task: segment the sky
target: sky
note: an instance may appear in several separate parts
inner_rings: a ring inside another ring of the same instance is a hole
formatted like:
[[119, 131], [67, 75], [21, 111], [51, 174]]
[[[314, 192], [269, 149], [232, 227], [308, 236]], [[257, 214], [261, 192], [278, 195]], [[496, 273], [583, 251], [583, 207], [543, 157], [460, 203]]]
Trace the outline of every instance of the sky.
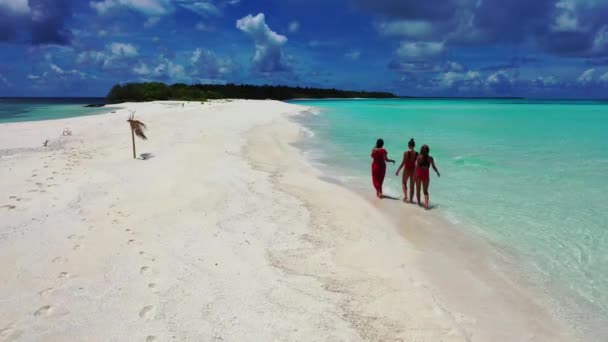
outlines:
[[541, 98], [608, 98], [608, 0], [203, 0], [0, 0], [0, 96], [104, 96], [115, 83], [151, 81], [170, 83], [246, 83], [388, 91], [405, 96], [517, 96]]

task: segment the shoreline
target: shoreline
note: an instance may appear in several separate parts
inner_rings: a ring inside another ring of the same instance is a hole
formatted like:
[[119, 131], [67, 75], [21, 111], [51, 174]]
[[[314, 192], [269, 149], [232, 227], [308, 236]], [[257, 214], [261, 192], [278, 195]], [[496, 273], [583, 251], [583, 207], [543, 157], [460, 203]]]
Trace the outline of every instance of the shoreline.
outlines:
[[[117, 114], [0, 125], [0, 175], [2, 191], [0, 237], [0, 263], [7, 271], [0, 275], [0, 293], [5, 309], [0, 314], [0, 338], [8, 340], [106, 340], [111, 339], [146, 340], [188, 339], [261, 340], [507, 340], [537, 339], [570, 340], [569, 335], [528, 311], [515, 315], [491, 295], [456, 302], [460, 287], [451, 294], [437, 288], [452, 288], [453, 279], [432, 278], [426, 263], [436, 255], [432, 248], [410, 240], [382, 209], [347, 188], [323, 181], [321, 172], [305, 159], [294, 145], [303, 136], [302, 126], [292, 120], [307, 108], [275, 101], [235, 101], [228, 102], [192, 103], [183, 108], [171, 102], [124, 104]], [[153, 159], [133, 161], [130, 156], [130, 138], [125, 120], [130, 109], [138, 110], [136, 116], [149, 126], [149, 141], [137, 141], [138, 153], [153, 153]], [[39, 145], [41, 133], [58, 136], [67, 123], [73, 128], [74, 136], [54, 138], [46, 149]], [[494, 289], [477, 283], [481, 292]], [[464, 309], [471, 306], [485, 310], [470, 312]]]
[[[381, 211], [390, 219], [401, 236], [422, 250], [431, 258], [437, 256], [442, 260], [437, 261], [421, 258], [418, 263], [428, 276], [434, 279], [435, 284], [449, 284], [456, 278], [455, 287], [459, 286], [461, 292], [448, 288], [438, 288], [447, 299], [462, 297], [469, 298], [469, 304], [459, 304], [469, 310], [481, 309], [472, 307], [481, 300], [473, 294], [469, 294], [464, 284], [456, 284], [461, 280], [458, 275], [450, 279], [441, 274], [455, 270], [463, 270], [478, 283], [487, 283], [496, 292], [501, 292], [511, 297], [509, 300], [498, 298], [513, 308], [527, 313], [535, 312], [538, 317], [549, 317], [556, 331], [563, 331], [565, 336], [575, 336], [582, 340], [594, 340], [600, 338], [608, 338], [608, 330], [603, 323], [603, 311], [587, 298], [580, 296], [571, 289], [558, 282], [541, 279], [537, 266], [520, 251], [510, 246], [501, 244], [470, 228], [473, 222], [464, 217], [454, 221], [449, 211], [437, 210], [426, 211], [414, 205], [404, 204], [399, 200], [384, 199], [380, 201], [374, 196], [371, 181], [365, 182], [366, 178], [361, 177], [359, 167], [356, 174], [347, 167], [326, 162], [322, 156], [327, 151], [319, 151], [319, 143], [304, 142], [308, 138], [298, 141], [297, 148], [307, 155], [308, 162], [320, 170], [322, 180], [335, 184], [355, 193]], [[309, 124], [307, 120], [300, 117], [294, 120], [296, 124], [303, 126], [306, 131], [321, 124], [317, 122]], [[388, 195], [401, 195], [401, 190], [394, 190], [392, 194], [389, 190]], [[316, 116], [322, 109], [317, 107], [313, 107]], [[310, 132], [310, 139], [316, 138], [316, 132]], [[546, 323], [538, 323], [537, 327], [543, 327]], [[331, 144], [325, 137], [324, 144]], [[416, 226], [411, 225], [412, 220], [416, 221]], [[491, 324], [493, 316], [487, 318]], [[387, 177], [392, 174], [387, 169]], [[498, 311], [494, 309], [485, 311]]]
[[[465, 231], [439, 216], [414, 206], [404, 205], [401, 201], [385, 199], [381, 201], [358, 188], [349, 187], [341, 181], [333, 181], [332, 177], [327, 178], [322, 170], [327, 165], [300, 157], [310, 170], [310, 174], [316, 176], [320, 182], [337, 186], [355, 195], [379, 212], [388, 220], [391, 227], [419, 253], [416, 259], [416, 268], [430, 281], [423, 286], [431, 289], [434, 299], [440, 299], [448, 307], [455, 308], [459, 311], [449, 315], [457, 322], [467, 327], [462, 329], [469, 336], [485, 336], [480, 340], [518, 340], [527, 339], [574, 340], [574, 332], [562, 326], [561, 319], [548, 312], [544, 301], [542, 305], [534, 295], [542, 292], [530, 292], [531, 289], [539, 290], [537, 286], [516, 272], [515, 255], [509, 252], [509, 258], [497, 252], [500, 247], [481, 237]], [[286, 138], [294, 149], [309, 153], [302, 145], [302, 140], [307, 139], [307, 129], [296, 119], [301, 115], [310, 115], [311, 107], [290, 118], [290, 122], [300, 131], [298, 138]], [[478, 256], [490, 257], [490, 261], [484, 260], [480, 265]], [[482, 295], [471, 290], [471, 286], [483, 291]], [[464, 271], [466, 279], [462, 279]]]

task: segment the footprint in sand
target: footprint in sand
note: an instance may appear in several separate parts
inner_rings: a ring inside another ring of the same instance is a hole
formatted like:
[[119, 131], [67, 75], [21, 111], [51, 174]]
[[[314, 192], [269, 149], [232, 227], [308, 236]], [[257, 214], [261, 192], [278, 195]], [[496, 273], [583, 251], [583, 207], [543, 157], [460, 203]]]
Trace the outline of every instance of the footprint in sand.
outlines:
[[17, 340], [21, 335], [23, 333], [19, 330], [15, 328], [13, 324], [11, 324], [6, 327], [1, 329], [0, 330], [0, 341], [13, 341]]
[[37, 317], [40, 316], [47, 316], [51, 315], [55, 311], [54, 307], [53, 307], [49, 305], [44, 305], [46, 306], [43, 306], [34, 312], [33, 315]]
[[150, 267], [146, 266], [144, 266], [140, 268], [140, 274], [145, 275], [145, 274], [149, 274], [151, 271]]
[[61, 272], [58, 276], [58, 278], [63, 279], [68, 279], [72, 278], [72, 275], [68, 272]]
[[1, 208], [7, 208], [8, 210], [12, 210], [18, 208], [14, 205], [4, 205], [0, 207]]
[[79, 244], [77, 244], [73, 246], [73, 250], [79, 250], [82, 246]]
[[152, 335], [146, 337], [146, 342], [155, 342], [159, 340], [154, 336], [150, 336]]
[[144, 251], [140, 251], [139, 254], [140, 255], [145, 258], [152, 261], [156, 261], [154, 260], [156, 259], [149, 254]]
[[156, 311], [155, 307], [151, 305], [147, 306], [146, 306], [140, 310], [139, 315], [139, 317], [148, 321], [154, 319], [154, 318]]
[[57, 257], [52, 260], [52, 263], [64, 263], [68, 261], [68, 259], [63, 257]]
[[50, 287], [52, 288], [47, 288], [37, 293], [41, 296], [46, 296], [52, 293], [53, 291], [54, 293], [54, 288]]

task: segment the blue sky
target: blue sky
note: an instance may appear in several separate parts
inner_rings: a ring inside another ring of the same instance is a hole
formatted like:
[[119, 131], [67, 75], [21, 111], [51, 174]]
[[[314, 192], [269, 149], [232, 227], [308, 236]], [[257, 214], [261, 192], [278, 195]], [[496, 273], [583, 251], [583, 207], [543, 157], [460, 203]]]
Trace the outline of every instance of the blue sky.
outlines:
[[195, 83], [227, 83], [279, 84], [368, 90], [386, 90], [401, 95], [424, 96], [522, 96], [530, 97], [608, 98], [608, 0], [256, 0], [0, 0], [0, 96], [104, 96], [114, 83], [133, 81], [151, 81]]

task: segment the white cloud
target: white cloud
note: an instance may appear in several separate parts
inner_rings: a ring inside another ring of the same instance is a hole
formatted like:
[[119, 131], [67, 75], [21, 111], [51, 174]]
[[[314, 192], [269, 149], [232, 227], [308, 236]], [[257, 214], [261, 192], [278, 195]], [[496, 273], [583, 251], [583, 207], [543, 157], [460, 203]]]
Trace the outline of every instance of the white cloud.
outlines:
[[540, 76], [535, 79], [535, 83], [539, 84], [543, 86], [553, 86], [557, 84], [558, 83], [556, 78], [553, 76]]
[[300, 27], [300, 23], [297, 21], [293, 21], [289, 23], [288, 28], [289, 32], [294, 33], [299, 31]]
[[40, 79], [41, 76], [38, 75], [28, 74], [27, 77], [28, 80], [36, 80]]
[[155, 26], [160, 22], [161, 18], [159, 17], [149, 17], [144, 24], [145, 29], [146, 28], [150, 28]]
[[444, 42], [402, 42], [398, 50], [397, 51], [397, 55], [402, 58], [421, 60], [433, 58], [440, 56], [444, 53]]
[[140, 63], [142, 64], [139, 64], [133, 68], [133, 73], [137, 75], [146, 76], [150, 74], [150, 70], [148, 66], [144, 63]]
[[122, 7], [126, 7], [144, 14], [152, 16], [161, 16], [167, 14], [173, 10], [171, 0], [104, 0], [100, 1], [91, 1], [90, 6], [100, 14], [105, 14], [114, 9]]
[[346, 53], [345, 56], [345, 57], [353, 60], [357, 60], [359, 59], [361, 55], [361, 51], [357, 50], [353, 50], [351, 51]]
[[28, 0], [0, 0], [0, 9], [5, 9], [14, 14], [20, 15], [27, 14], [30, 12], [30, 8], [28, 2]]
[[438, 79], [439, 86], [446, 88], [450, 88], [459, 83], [464, 83], [471, 84], [475, 86], [481, 85], [481, 75], [479, 72], [475, 71], [459, 72], [449, 71], [440, 75]]
[[585, 84], [590, 82], [593, 80], [593, 76], [595, 72], [595, 69], [591, 68], [583, 72], [577, 79], [578, 82], [581, 83]]
[[446, 66], [449, 70], [454, 71], [460, 71], [464, 70], [464, 67], [460, 64], [456, 62], [450, 61], [448, 61]]
[[226, 75], [234, 72], [237, 66], [230, 57], [220, 57], [210, 51], [198, 48], [194, 50], [190, 59], [192, 75], [200, 79], [222, 79]]
[[600, 77], [599, 79], [603, 82], [608, 82], [608, 72], [607, 72], [601, 76]]
[[167, 15], [173, 12], [177, 6], [189, 10], [202, 16], [217, 15], [222, 13], [211, 1], [195, 0], [92, 0], [89, 5], [99, 14], [104, 15], [112, 11], [123, 8], [127, 8], [145, 15], [155, 17]]
[[597, 54], [608, 53], [608, 25], [605, 25], [596, 33], [593, 41], [592, 52]]
[[262, 12], [255, 16], [249, 15], [236, 21], [236, 27], [240, 30], [246, 33], [254, 40], [256, 49], [255, 55], [253, 59], [253, 66], [256, 71], [265, 73], [270, 72], [288, 71], [290, 69], [285, 60], [282, 49], [283, 45], [287, 43], [287, 37], [276, 33], [269, 28], [265, 21], [265, 16]]
[[78, 54], [77, 59], [76, 58], [77, 63], [81, 63], [92, 62], [96, 64], [101, 63], [108, 57], [103, 52], [95, 51], [86, 51]]
[[201, 16], [207, 16], [211, 15], [216, 16], [220, 15], [220, 10], [212, 3], [208, 1], [202, 1], [180, 0], [175, 0], [180, 6], [200, 15]]
[[63, 74], [65, 73], [64, 70], [55, 64], [51, 64], [49, 65], [52, 70], [58, 74]]
[[124, 43], [118, 43], [114, 42], [109, 45], [109, 49], [112, 53], [112, 54], [116, 56], [129, 57], [133, 57], [138, 55], [138, 51], [137, 50], [132, 44]]
[[137, 48], [131, 44], [127, 43], [122, 43], [114, 42], [107, 45], [104, 51], [83, 51], [76, 56], [76, 62], [80, 64], [89, 64], [97, 66], [107, 70], [128, 67], [132, 65], [133, 59], [139, 55]]
[[556, 10], [558, 14], [555, 16], [555, 20], [551, 28], [555, 31], [575, 31], [579, 29], [579, 24], [577, 16], [575, 12], [575, 4], [572, 2], [567, 0], [563, 0], [555, 3]]

